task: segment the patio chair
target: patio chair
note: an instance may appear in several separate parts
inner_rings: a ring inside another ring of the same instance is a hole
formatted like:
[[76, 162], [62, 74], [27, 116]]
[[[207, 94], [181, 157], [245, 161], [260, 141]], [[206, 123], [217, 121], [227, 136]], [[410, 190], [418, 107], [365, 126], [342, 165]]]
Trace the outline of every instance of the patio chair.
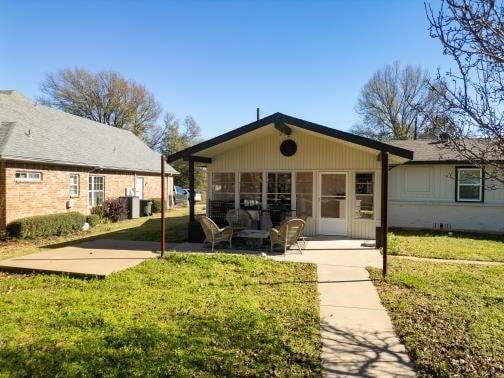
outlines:
[[228, 226], [223, 228], [219, 228], [214, 221], [209, 218], [205, 216], [200, 216], [200, 223], [204, 232], [205, 236], [204, 243], [208, 242], [212, 244], [212, 252], [214, 252], [214, 244], [220, 242], [225, 241], [229, 242], [229, 246], [231, 249], [232, 245], [233, 228]]
[[253, 220], [248, 211], [241, 209], [232, 209], [227, 212], [225, 219], [228, 224], [233, 228], [235, 232], [238, 231], [249, 228], [251, 227]]
[[302, 248], [299, 243], [302, 238], [305, 224], [304, 220], [296, 218], [289, 220], [279, 227], [279, 229], [273, 228], [270, 231], [271, 251], [273, 251], [273, 246], [280, 243], [284, 248], [284, 256], [286, 253], [287, 247], [292, 246], [296, 246], [302, 255]]

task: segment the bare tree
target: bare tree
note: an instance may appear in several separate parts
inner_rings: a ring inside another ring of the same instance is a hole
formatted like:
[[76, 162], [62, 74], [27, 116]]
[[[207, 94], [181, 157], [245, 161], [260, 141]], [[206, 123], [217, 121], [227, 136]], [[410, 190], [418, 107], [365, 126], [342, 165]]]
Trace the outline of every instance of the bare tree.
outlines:
[[448, 141], [444, 147], [454, 151], [474, 165], [479, 166], [486, 166], [485, 173], [490, 182], [504, 184], [504, 86], [504, 0], [443, 0], [439, 10], [435, 12], [429, 3], [425, 5], [427, 15], [430, 25], [430, 35], [441, 42], [444, 54], [452, 57], [455, 63], [456, 69], [448, 72], [444, 75], [438, 74], [435, 80], [430, 82], [430, 88], [440, 99], [440, 111], [449, 122], [439, 125], [439, 132], [444, 132]]
[[433, 94], [428, 89], [425, 83], [429, 75], [419, 67], [414, 67], [407, 64], [403, 69], [397, 61], [375, 72], [372, 77], [363, 88], [357, 105], [356, 110], [361, 117], [362, 121], [352, 129], [354, 133], [379, 140], [396, 139], [415, 139], [419, 136], [424, 136], [429, 133], [429, 119], [423, 115], [433, 108], [435, 101]]
[[159, 143], [164, 129], [156, 124], [161, 112], [161, 107], [152, 94], [144, 86], [133, 81], [125, 79], [122, 75], [109, 71], [102, 71], [94, 74], [84, 69], [74, 68], [76, 69], [63, 69], [54, 74], [48, 74], [41, 85], [41, 91], [46, 96], [39, 99], [42, 103], [59, 109], [63, 111], [115, 127], [127, 129], [143, 139], [154, 148]]

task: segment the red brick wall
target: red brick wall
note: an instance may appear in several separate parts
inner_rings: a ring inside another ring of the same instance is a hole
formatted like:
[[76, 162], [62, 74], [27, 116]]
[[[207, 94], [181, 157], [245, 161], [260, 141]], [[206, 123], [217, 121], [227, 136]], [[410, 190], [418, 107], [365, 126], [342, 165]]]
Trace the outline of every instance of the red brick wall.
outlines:
[[0, 229], [3, 229], [6, 223], [6, 205], [6, 197], [5, 199], [6, 191], [5, 170], [6, 165], [4, 161], [0, 161]]
[[[135, 184], [134, 172], [102, 171], [92, 171], [88, 168], [60, 166], [41, 164], [9, 162], [0, 162], [0, 202], [2, 198], [2, 190], [5, 194], [5, 211], [0, 211], [0, 228], [4, 228], [6, 223], [16, 219], [31, 216], [76, 211], [85, 214], [89, 214], [88, 197], [88, 185], [89, 175], [99, 175], [105, 177], [105, 198], [115, 198], [126, 195], [126, 188], [133, 188]], [[138, 173], [138, 176], [144, 177], [144, 198], [161, 198], [160, 179], [158, 175]], [[16, 182], [15, 173], [21, 170], [42, 172], [42, 182]], [[79, 174], [79, 196], [71, 198], [69, 184], [70, 174]], [[169, 177], [166, 184], [167, 194], [172, 192], [173, 180]], [[70, 198], [73, 202], [72, 209], [67, 209], [66, 204]]]

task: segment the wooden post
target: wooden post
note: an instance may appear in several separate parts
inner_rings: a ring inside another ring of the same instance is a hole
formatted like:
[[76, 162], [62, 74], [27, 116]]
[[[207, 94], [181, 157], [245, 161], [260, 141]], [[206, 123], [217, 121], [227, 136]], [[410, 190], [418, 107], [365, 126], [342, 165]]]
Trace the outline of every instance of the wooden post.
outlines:
[[165, 194], [165, 159], [164, 155], [161, 155], [161, 223], [161, 257], [163, 257], [165, 253], [165, 249], [166, 229], [165, 206], [166, 197]]
[[189, 208], [190, 206], [189, 221], [194, 223], [195, 219], [195, 182], [194, 159], [190, 158], [188, 163], [189, 165]]
[[383, 234], [382, 238], [383, 244], [382, 251], [383, 249], [383, 263], [382, 272], [384, 278], [387, 274], [387, 250], [388, 244], [387, 240], [388, 234], [388, 183], [389, 161], [389, 156], [388, 152], [382, 151], [381, 156], [381, 167], [382, 171], [381, 180], [381, 225]]

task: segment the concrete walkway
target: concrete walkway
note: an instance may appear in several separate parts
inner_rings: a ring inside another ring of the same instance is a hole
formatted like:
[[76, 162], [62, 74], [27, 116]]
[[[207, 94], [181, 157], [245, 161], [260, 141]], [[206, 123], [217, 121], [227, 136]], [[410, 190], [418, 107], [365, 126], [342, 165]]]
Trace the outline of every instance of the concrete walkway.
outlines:
[[147, 259], [159, 256], [159, 243], [135, 241], [113, 240], [102, 239], [83, 243], [72, 246], [47, 250], [40, 252], [8, 259], [0, 261], [0, 270], [16, 272], [35, 272], [67, 274], [71, 276], [104, 278], [112, 273], [136, 266]]
[[321, 302], [320, 317], [322, 344], [322, 359], [324, 376], [329, 377], [337, 376], [380, 377], [415, 376], [412, 365], [404, 347], [396, 336], [389, 317], [379, 298], [376, 290], [369, 278], [366, 266], [381, 267], [381, 256], [378, 250], [330, 250], [330, 243], [311, 241], [303, 254], [289, 254], [285, 257], [275, 256], [271, 258], [280, 261], [311, 262], [317, 264], [319, 293]]

